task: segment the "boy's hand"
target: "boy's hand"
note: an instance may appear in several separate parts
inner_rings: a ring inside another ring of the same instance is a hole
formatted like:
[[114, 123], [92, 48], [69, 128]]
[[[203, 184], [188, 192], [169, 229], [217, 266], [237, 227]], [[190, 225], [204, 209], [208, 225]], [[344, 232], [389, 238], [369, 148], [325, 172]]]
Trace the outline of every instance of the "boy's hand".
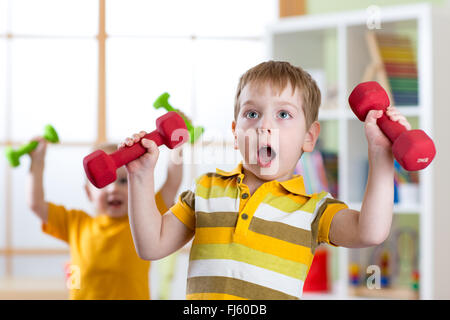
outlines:
[[126, 166], [128, 173], [132, 175], [142, 176], [149, 175], [147, 174], [153, 175], [154, 169], [159, 156], [159, 150], [155, 142], [151, 140], [147, 139], [142, 139], [147, 133], [144, 131], [142, 131], [137, 134], [133, 134], [132, 138], [128, 138], [123, 142], [118, 145], [119, 149], [127, 146], [131, 146], [136, 143], [141, 143], [143, 147], [147, 149], [147, 152], [137, 159], [128, 163]]
[[[377, 119], [381, 117], [384, 111], [378, 110], [372, 110], [368, 112], [365, 122], [365, 132], [369, 147], [369, 152], [391, 152], [391, 144], [390, 140], [386, 137], [377, 124]], [[411, 130], [411, 126], [405, 117], [399, 112], [397, 108], [391, 106], [387, 108], [386, 113], [390, 120], [398, 122], [404, 126], [407, 130]]]
[[39, 143], [36, 148], [31, 152], [29, 154], [31, 159], [31, 163], [30, 168], [32, 170], [38, 169], [36, 170], [43, 170], [45, 163], [45, 158], [47, 146], [47, 142], [43, 137], [39, 136], [32, 138], [32, 141], [38, 141]]

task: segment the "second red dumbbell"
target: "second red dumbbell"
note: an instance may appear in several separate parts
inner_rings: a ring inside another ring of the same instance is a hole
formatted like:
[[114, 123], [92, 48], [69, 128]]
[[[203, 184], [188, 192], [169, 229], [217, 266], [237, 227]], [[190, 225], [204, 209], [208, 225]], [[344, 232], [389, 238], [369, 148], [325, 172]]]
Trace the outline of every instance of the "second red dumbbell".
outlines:
[[[417, 171], [425, 168], [431, 163], [435, 156], [436, 152], [435, 146], [433, 140], [422, 130], [408, 130], [402, 125], [389, 119], [385, 112], [382, 117], [377, 119], [377, 123], [380, 128], [393, 144], [392, 149], [395, 158], [403, 168], [409, 171]], [[368, 112], [371, 110], [386, 110], [390, 103], [387, 93], [377, 82], [372, 81], [361, 83], [354, 88], [349, 97], [349, 103], [351, 108], [358, 118], [360, 120], [364, 122]]]
[[[132, 146], [120, 149], [110, 154], [106, 154], [103, 150], [97, 150], [87, 156], [83, 160], [83, 165], [87, 176], [90, 182], [98, 188], [102, 188], [116, 180], [116, 169], [138, 158], [147, 151], [139, 142]], [[183, 119], [177, 112], [169, 112], [155, 120], [157, 129], [150, 133], [144, 136], [144, 138], [152, 140], [159, 146], [164, 143], [168, 148], [172, 149], [179, 146], [189, 140], [189, 134]]]

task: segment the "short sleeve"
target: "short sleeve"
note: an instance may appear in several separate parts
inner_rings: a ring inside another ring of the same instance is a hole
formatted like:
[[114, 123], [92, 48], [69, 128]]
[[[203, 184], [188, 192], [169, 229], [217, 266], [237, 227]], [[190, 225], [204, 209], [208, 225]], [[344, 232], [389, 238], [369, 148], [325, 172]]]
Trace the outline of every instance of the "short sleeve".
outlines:
[[48, 203], [48, 217], [47, 222], [42, 224], [42, 230], [43, 232], [68, 243], [71, 230], [78, 225], [80, 225], [81, 220], [90, 217], [85, 212], [77, 210], [67, 210], [64, 206], [56, 205], [52, 203]]
[[168, 209], [164, 200], [162, 196], [161, 191], [160, 189], [155, 196], [155, 200], [157, 208], [161, 215], [164, 215], [168, 210]]
[[314, 252], [315, 248], [322, 243], [326, 243], [331, 245], [336, 247], [336, 245], [330, 242], [329, 236], [331, 224], [332, 220], [337, 212], [338, 212], [349, 207], [341, 201], [334, 199], [328, 192], [318, 203], [314, 213], [315, 216], [311, 226], [312, 236], [311, 250]]
[[181, 193], [176, 204], [170, 208], [170, 211], [187, 227], [192, 230], [196, 229], [195, 228], [195, 192], [196, 184], [194, 184], [192, 188]]

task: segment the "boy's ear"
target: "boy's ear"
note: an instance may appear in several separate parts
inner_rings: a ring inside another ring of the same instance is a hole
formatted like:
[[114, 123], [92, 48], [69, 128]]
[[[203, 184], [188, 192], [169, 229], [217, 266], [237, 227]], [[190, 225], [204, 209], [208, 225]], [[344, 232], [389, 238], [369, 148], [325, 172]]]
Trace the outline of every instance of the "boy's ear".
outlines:
[[319, 135], [320, 131], [320, 124], [318, 121], [314, 121], [306, 133], [302, 149], [304, 153], [305, 152], [311, 152], [313, 151]]
[[232, 121], [232, 130], [234, 138], [234, 149], [237, 150], [238, 150], [237, 138], [236, 129], [236, 122], [234, 121]]

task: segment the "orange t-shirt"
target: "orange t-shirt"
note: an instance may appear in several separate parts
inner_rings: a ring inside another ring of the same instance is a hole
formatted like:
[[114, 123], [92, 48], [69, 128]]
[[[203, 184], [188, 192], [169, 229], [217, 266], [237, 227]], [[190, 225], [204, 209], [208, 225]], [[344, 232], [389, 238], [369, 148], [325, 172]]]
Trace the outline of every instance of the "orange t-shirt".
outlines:
[[[81, 300], [85, 299], [96, 300], [135, 299], [141, 300], [150, 298], [149, 287], [149, 272], [150, 262], [139, 258], [134, 247], [128, 216], [117, 218], [112, 218], [106, 215], [90, 216], [86, 212], [78, 210], [68, 210], [62, 206], [49, 203], [48, 220], [41, 228], [44, 232], [68, 243], [70, 247], [71, 263], [70, 267], [71, 275], [67, 282], [70, 292], [70, 299]], [[163, 215], [168, 210], [159, 191], [154, 198], [159, 210]]]

